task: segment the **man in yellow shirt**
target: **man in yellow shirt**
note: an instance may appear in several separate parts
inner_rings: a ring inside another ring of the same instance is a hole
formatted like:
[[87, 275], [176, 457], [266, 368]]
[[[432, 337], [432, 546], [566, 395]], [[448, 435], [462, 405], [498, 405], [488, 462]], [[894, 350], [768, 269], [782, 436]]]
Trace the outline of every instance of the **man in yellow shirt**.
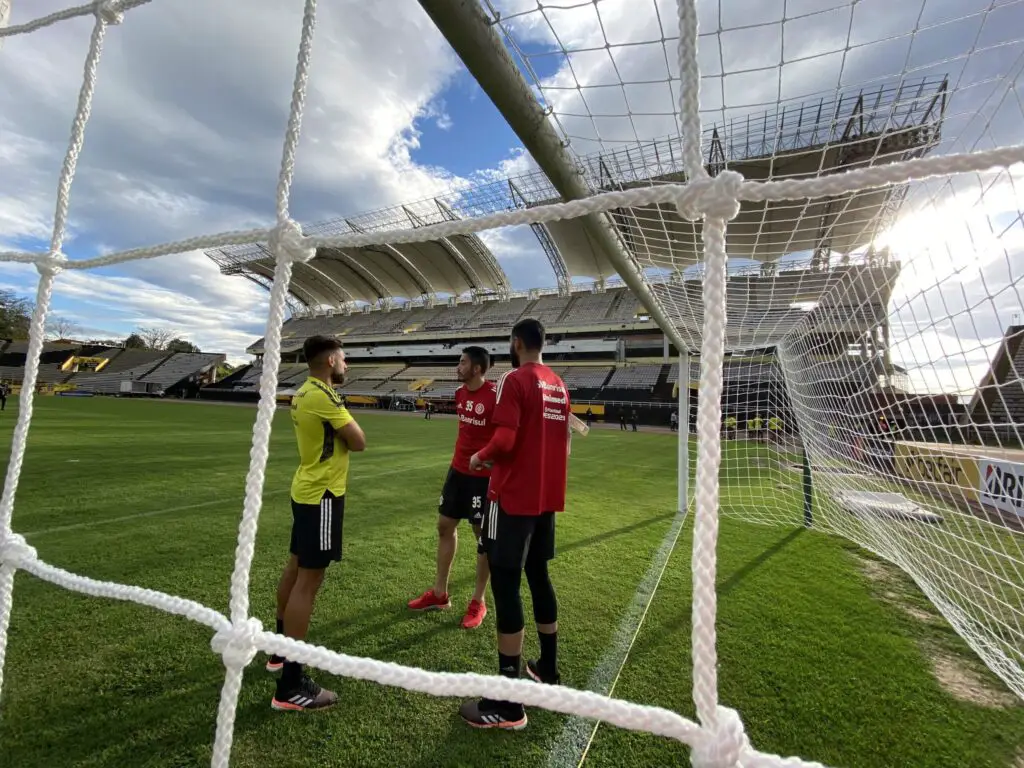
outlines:
[[[365, 450], [365, 435], [332, 387], [343, 383], [346, 365], [341, 343], [333, 336], [313, 336], [304, 341], [303, 350], [310, 376], [292, 398], [291, 411], [300, 460], [291, 487], [293, 522], [289, 557], [277, 589], [277, 632], [299, 640], [305, 639], [316, 596], [329, 563], [341, 560], [344, 507], [350, 452]], [[271, 705], [275, 710], [298, 711], [328, 707], [337, 702], [337, 694], [322, 688], [303, 672], [302, 664], [273, 655], [266, 665], [269, 671], [283, 670]]]

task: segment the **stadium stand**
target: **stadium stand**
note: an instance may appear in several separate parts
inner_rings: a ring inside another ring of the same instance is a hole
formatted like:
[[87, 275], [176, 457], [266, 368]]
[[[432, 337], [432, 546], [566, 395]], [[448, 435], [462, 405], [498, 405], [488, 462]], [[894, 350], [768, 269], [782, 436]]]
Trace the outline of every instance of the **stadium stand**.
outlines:
[[[289, 364], [283, 365], [279, 368], [278, 379], [279, 385], [288, 385], [298, 383], [304, 380], [307, 374], [307, 367], [303, 364]], [[258, 379], [256, 384], [258, 387]]]
[[[180, 353], [152, 350], [125, 349], [97, 344], [61, 341], [45, 343], [41, 352], [37, 388], [41, 391], [80, 392], [94, 394], [120, 394], [122, 381], [136, 382], [135, 392], [154, 394], [183, 389], [187, 383], [198, 389], [200, 376], [204, 380], [215, 379], [217, 366], [226, 359], [223, 354]], [[25, 341], [0, 342], [0, 380], [17, 385], [22, 382], [28, 345]], [[258, 377], [258, 366], [250, 366], [237, 377], [241, 379], [255, 368]]]
[[202, 372], [224, 361], [224, 355], [216, 354], [188, 353], [176, 353], [164, 359], [139, 380], [155, 384], [165, 389], [184, 379]]
[[[624, 288], [613, 288], [603, 292], [584, 291], [568, 296], [547, 295], [536, 298], [521, 296], [505, 300], [489, 297], [451, 304], [439, 304], [432, 307], [414, 306], [408, 310], [400, 309], [382, 310], [369, 308], [349, 314], [337, 313], [314, 317], [303, 317], [287, 320], [282, 329], [284, 351], [297, 351], [305, 337], [316, 334], [332, 334], [348, 338], [370, 338], [402, 334], [411, 336], [501, 328], [509, 328], [522, 316], [538, 317], [552, 332], [562, 329], [578, 329], [590, 326], [618, 326], [624, 323], [640, 323], [651, 329], [650, 321], [636, 317], [643, 310], [635, 297]], [[264, 339], [259, 339], [248, 348], [252, 354], [262, 354]]]
[[457, 383], [450, 383], [446, 382], [438, 385], [432, 385], [422, 392], [428, 394], [431, 399], [442, 400], [453, 399], [456, 392], [462, 385]]
[[392, 377], [396, 380], [417, 380], [424, 379], [444, 381], [457, 381], [456, 367], [452, 366], [411, 366]]
[[662, 369], [662, 365], [646, 365], [642, 364], [622, 367], [616, 369], [605, 386], [610, 389], [653, 389], [658, 380]]
[[582, 325], [605, 321], [612, 307], [619, 298], [621, 292], [594, 293], [578, 294], [561, 317], [563, 324], [567, 326]]
[[[605, 419], [615, 420], [638, 409], [640, 421], [668, 426], [668, 412], [678, 407], [679, 357], [633, 293], [613, 279], [606, 284], [571, 285], [571, 292], [529, 291], [506, 293], [482, 291], [453, 298], [414, 296], [403, 305], [399, 296], [357, 306], [343, 302], [332, 310], [291, 318], [284, 323], [278, 395], [284, 397], [307, 376], [300, 349], [305, 338], [314, 333], [334, 334], [344, 342], [349, 368], [346, 383], [338, 389], [357, 406], [385, 408], [432, 402], [443, 412], [457, 391], [456, 366], [461, 348], [471, 344], [483, 346], [493, 356], [489, 378], [495, 380], [508, 370], [508, 332], [520, 317], [538, 317], [549, 332], [544, 359], [561, 375], [581, 409], [594, 403]], [[726, 359], [723, 413], [736, 420], [765, 411], [789, 418], [788, 403], [777, 394], [786, 388], [773, 349], [759, 344], [759, 338], [777, 337], [791, 328], [819, 329], [833, 340], [815, 347], [829, 353], [804, 362], [822, 388], [849, 393], [880, 390], [884, 381], [897, 382], [901, 373], [892, 365], [886, 378], [881, 358], [864, 346], [864, 337], [879, 327], [890, 288], [898, 272], [886, 258], [870, 262], [826, 268], [795, 264], [776, 271], [774, 265], [728, 276], [730, 333], [746, 340], [747, 353]], [[698, 329], [702, 320], [702, 281], [697, 273], [654, 283], [653, 289]], [[263, 343], [261, 338], [248, 347], [257, 364], [234, 373], [224, 381], [204, 387], [201, 396], [256, 400]], [[692, 384], [701, 376], [697, 357], [691, 359], [688, 381]], [[696, 397], [689, 402], [695, 412]]]
[[[679, 379], [680, 364], [677, 362], [670, 364], [666, 379], [668, 383], [673, 384], [677, 383]], [[695, 381], [699, 379], [700, 370], [699, 364], [690, 362], [689, 371], [689, 377], [690, 381]], [[728, 376], [728, 364], [725, 371]]]
[[393, 364], [374, 366], [370, 367], [350, 366], [346, 377], [350, 380], [387, 380], [403, 370], [407, 366], [400, 364]]
[[574, 297], [553, 296], [543, 296], [529, 307], [529, 316], [538, 320], [546, 327], [560, 325], [559, 321], [571, 303], [575, 301]]
[[609, 365], [603, 366], [575, 366], [555, 367], [556, 372], [562, 377], [563, 381], [570, 390], [577, 389], [594, 389], [602, 387], [607, 379], [612, 369]]
[[132, 368], [117, 370], [106, 370], [96, 373], [80, 374], [76, 383], [76, 389], [97, 394], [119, 394], [122, 381], [140, 381], [156, 366], [151, 362], [146, 363]]
[[970, 427], [968, 431], [971, 438], [984, 443], [1017, 445], [1017, 435], [1014, 426], [1024, 422], [1024, 387], [1021, 383], [1021, 377], [1024, 372], [1024, 325], [1013, 325], [1007, 329], [1001, 342], [994, 354], [988, 370], [966, 408], [963, 422]]
[[[69, 375], [60, 368], [74, 352], [77, 347], [61, 342], [47, 342], [42, 348], [37, 381], [44, 384], [51, 384], [63, 381]], [[23, 341], [18, 341], [7, 344], [0, 353], [0, 380], [17, 383], [22, 381], [28, 343]]]
[[423, 323], [423, 330], [427, 331], [452, 330], [459, 330], [470, 325], [475, 315], [483, 309], [482, 305], [474, 303], [463, 303], [453, 306], [447, 306], [437, 309], [430, 318]]
[[485, 303], [482, 311], [472, 319], [475, 326], [482, 329], [499, 327], [504, 328], [510, 328], [526, 311], [533, 302], [527, 298], [515, 298], [508, 301], [494, 301]]

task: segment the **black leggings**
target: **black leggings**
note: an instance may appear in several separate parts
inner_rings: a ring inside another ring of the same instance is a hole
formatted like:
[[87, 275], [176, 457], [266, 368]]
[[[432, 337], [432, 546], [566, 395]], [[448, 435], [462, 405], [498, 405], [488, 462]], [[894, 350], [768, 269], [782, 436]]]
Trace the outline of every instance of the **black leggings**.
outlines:
[[491, 569], [491, 588], [495, 606], [497, 628], [501, 634], [516, 634], [524, 628], [524, 616], [520, 592], [521, 582], [521, 574], [525, 571], [533, 602], [535, 623], [540, 624], [551, 624], [557, 622], [557, 599], [549, 576], [547, 561], [531, 561], [528, 556], [524, 569], [499, 567]]

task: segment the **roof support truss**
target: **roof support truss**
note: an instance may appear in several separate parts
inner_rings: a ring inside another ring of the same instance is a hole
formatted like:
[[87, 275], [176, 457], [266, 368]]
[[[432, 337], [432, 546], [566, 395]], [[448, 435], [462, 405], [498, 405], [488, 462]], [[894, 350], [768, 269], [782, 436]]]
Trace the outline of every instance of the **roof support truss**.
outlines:
[[[571, 290], [571, 279], [568, 267], [563, 257], [545, 225], [535, 223], [530, 225], [533, 232], [544, 252], [554, 273], [557, 283], [559, 295], [568, 296]], [[512, 199], [518, 208], [523, 208], [529, 207], [525, 197], [515, 184], [513, 180], [509, 178], [508, 183]]]

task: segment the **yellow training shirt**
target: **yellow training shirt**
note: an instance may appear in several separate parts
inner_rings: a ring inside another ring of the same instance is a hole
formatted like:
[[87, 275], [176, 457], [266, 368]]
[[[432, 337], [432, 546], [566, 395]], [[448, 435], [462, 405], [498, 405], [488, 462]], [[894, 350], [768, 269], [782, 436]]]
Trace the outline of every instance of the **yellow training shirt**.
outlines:
[[353, 420], [338, 394], [326, 383], [310, 376], [291, 399], [291, 414], [301, 461], [292, 481], [291, 498], [299, 504], [319, 504], [325, 492], [329, 490], [336, 498], [345, 495], [349, 462], [349, 451], [339, 431]]

